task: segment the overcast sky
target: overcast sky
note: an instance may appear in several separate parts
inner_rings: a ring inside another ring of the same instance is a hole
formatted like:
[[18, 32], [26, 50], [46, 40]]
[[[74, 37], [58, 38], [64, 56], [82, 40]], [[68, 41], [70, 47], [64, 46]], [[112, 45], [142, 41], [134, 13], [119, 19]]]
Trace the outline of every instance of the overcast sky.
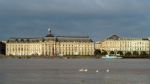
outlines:
[[56, 26], [51, 28], [53, 33], [56, 35], [73, 35], [82, 36], [89, 35], [92, 39], [96, 40], [100, 40], [113, 34], [115, 34], [126, 37], [149, 37], [150, 35], [150, 0], [0, 0], [0, 38], [1, 40], [10, 38], [11, 37], [41, 37], [46, 35], [48, 27], [54, 24]]

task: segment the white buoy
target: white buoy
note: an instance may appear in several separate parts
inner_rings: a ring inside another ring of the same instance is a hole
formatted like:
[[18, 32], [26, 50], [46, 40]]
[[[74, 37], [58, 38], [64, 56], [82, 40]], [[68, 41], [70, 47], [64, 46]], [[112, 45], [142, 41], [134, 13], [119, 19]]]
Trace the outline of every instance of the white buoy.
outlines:
[[108, 70], [107, 68], [106, 72], [110, 72], [109, 68]]
[[99, 70], [96, 70], [96, 72], [99, 72]]

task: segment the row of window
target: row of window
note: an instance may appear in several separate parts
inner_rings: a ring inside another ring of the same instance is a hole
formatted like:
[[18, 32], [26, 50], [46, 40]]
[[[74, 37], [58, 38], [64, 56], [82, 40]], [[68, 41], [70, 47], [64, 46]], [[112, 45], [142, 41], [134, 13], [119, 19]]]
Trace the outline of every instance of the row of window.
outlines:
[[117, 44], [131, 44], [134, 45], [132, 44], [137, 45], [149, 45], [149, 42], [119, 42], [115, 41], [117, 42], [114, 41], [112, 42], [106, 42], [103, 44], [112, 44], [110, 45]]

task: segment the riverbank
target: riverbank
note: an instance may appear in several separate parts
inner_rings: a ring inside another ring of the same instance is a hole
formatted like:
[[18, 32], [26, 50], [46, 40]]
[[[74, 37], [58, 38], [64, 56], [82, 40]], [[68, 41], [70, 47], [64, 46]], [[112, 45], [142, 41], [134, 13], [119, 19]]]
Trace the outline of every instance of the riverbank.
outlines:
[[[101, 56], [62, 56], [64, 57], [60, 56], [10, 56], [0, 55], [0, 59], [5, 59], [9, 58], [16, 59], [41, 59], [39, 58], [44, 59], [104, 59], [100, 57], [103, 57]], [[143, 57], [135, 56], [131, 57], [133, 56], [122, 56], [121, 60], [122, 59], [150, 59], [150, 57], [148, 56], [141, 56]]]
[[60, 56], [10, 56], [0, 55], [0, 57], [1, 59], [6, 58], [10, 58], [23, 59], [29, 59], [34, 58], [32, 59], [37, 58], [51, 59], [96, 59], [96, 56], [62, 56], [64, 57]]

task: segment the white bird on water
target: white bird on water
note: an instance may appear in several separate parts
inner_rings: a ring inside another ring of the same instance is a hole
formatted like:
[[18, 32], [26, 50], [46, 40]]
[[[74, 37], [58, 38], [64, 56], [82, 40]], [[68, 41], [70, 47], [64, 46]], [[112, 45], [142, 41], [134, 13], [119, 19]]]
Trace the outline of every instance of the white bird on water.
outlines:
[[80, 71], [78, 72], [83, 72], [85, 70], [82, 68], [78, 70]]
[[78, 70], [80, 71], [78, 72], [87, 72], [89, 70], [87, 69], [82, 68]]
[[99, 72], [99, 70], [96, 70], [96, 72]]
[[87, 70], [89, 69], [84, 69], [85, 72], [89, 71]]
[[110, 72], [109, 68], [108, 70], [107, 68], [106, 72]]

